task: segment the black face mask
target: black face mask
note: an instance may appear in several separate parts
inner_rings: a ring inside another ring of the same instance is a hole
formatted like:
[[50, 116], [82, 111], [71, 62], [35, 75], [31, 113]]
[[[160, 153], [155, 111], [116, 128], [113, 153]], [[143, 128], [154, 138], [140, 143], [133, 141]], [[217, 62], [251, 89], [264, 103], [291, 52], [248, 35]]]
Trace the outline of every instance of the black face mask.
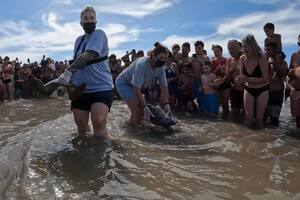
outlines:
[[155, 63], [156, 67], [161, 67], [165, 65], [165, 61], [163, 61], [159, 59], [157, 59], [157, 61]]
[[83, 28], [86, 33], [90, 34], [94, 31], [96, 27], [96, 23], [94, 22], [90, 22], [88, 23], [83, 23]]
[[299, 45], [297, 46], [300, 46], [300, 42], [296, 43]]

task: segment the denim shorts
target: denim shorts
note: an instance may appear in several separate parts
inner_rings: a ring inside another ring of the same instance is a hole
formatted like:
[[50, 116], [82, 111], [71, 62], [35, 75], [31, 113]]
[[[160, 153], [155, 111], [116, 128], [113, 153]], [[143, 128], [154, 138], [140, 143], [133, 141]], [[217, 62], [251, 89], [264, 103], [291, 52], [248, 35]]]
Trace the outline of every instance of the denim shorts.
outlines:
[[76, 109], [90, 111], [91, 109], [92, 104], [97, 103], [101, 103], [105, 104], [110, 110], [113, 100], [113, 91], [111, 90], [107, 90], [109, 91], [102, 91], [91, 93], [84, 93], [79, 97], [76, 99], [71, 101], [71, 109], [75, 108]]
[[122, 99], [123, 100], [126, 102], [128, 102], [128, 101], [137, 99], [136, 95], [134, 94], [133, 87], [130, 83], [129, 85], [128, 82], [122, 78], [118, 77], [115, 82], [115, 86], [116, 86], [118, 92]]

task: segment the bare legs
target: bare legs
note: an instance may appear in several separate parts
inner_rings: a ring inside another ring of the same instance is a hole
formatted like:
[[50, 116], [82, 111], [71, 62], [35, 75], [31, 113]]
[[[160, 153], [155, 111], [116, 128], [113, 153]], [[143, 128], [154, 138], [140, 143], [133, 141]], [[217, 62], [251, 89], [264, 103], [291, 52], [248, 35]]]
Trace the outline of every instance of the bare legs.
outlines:
[[228, 88], [223, 90], [220, 93], [220, 102], [222, 106], [223, 116], [224, 119], [228, 118], [229, 112], [229, 107], [230, 91], [232, 89]]
[[138, 105], [137, 100], [133, 99], [134, 100], [130, 100], [125, 103], [128, 105], [128, 106], [130, 110], [130, 118], [128, 122], [128, 124], [132, 126], [136, 126], [140, 124], [141, 124], [141, 122], [143, 118], [144, 110], [139, 106]]
[[[244, 97], [245, 117], [245, 124], [250, 127], [255, 119], [256, 125], [256, 127], [260, 129], [263, 128], [263, 123], [264, 115], [268, 102], [269, 95], [269, 91], [268, 90], [261, 93], [256, 99], [255, 101], [254, 97], [246, 90], [244, 92]], [[255, 117], [254, 119], [254, 115], [255, 113]]]
[[[105, 104], [101, 103], [93, 103], [91, 107], [91, 119], [93, 127], [93, 130], [94, 136], [105, 139], [109, 137], [106, 124], [107, 122], [107, 118], [109, 111], [109, 109]], [[80, 135], [86, 135], [90, 130], [90, 128], [88, 124], [89, 122], [89, 111], [81, 110], [73, 108], [72, 110], [73, 112], [74, 120], [77, 126], [79, 136]]]

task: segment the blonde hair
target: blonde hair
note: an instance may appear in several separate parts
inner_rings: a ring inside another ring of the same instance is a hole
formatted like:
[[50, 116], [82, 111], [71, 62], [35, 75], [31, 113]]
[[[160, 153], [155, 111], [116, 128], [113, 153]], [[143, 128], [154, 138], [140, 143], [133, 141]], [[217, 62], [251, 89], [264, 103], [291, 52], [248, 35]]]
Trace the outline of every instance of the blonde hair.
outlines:
[[96, 17], [96, 12], [94, 8], [91, 6], [85, 6], [87, 7], [83, 8], [80, 14], [80, 19], [81, 19], [84, 13], [87, 12], [93, 12], [95, 15]]
[[262, 51], [257, 42], [254, 36], [250, 34], [246, 35], [242, 40], [243, 46], [250, 46], [250, 49], [251, 47], [253, 51], [255, 55], [255, 56], [260, 57], [258, 56], [262, 55]]

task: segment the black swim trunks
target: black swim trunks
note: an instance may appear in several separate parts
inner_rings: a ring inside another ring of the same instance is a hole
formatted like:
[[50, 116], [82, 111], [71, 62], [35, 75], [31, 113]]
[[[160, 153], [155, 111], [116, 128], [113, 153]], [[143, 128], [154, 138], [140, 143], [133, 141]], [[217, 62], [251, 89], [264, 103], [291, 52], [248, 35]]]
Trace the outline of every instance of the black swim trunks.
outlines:
[[113, 100], [113, 91], [111, 90], [107, 90], [109, 91], [102, 91], [91, 93], [84, 93], [79, 97], [71, 102], [71, 109], [75, 108], [76, 109], [90, 111], [92, 104], [97, 103], [101, 103], [105, 104], [110, 110]]

